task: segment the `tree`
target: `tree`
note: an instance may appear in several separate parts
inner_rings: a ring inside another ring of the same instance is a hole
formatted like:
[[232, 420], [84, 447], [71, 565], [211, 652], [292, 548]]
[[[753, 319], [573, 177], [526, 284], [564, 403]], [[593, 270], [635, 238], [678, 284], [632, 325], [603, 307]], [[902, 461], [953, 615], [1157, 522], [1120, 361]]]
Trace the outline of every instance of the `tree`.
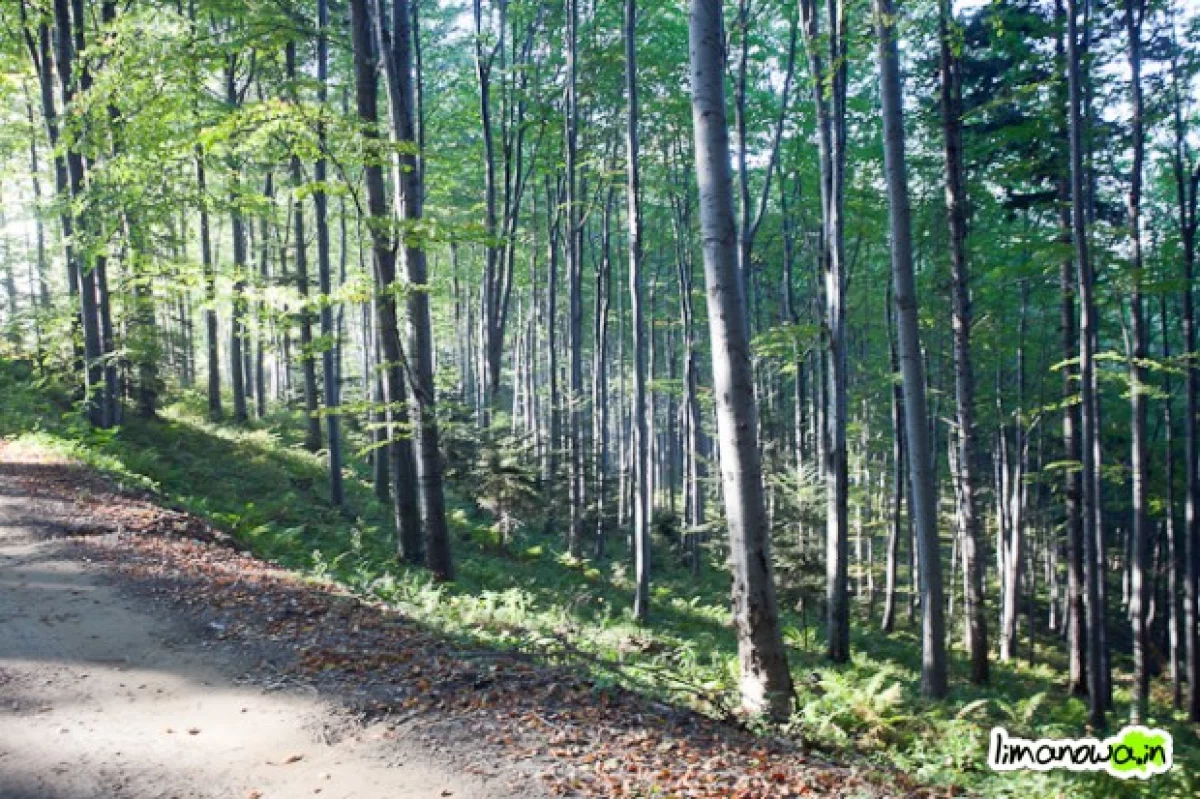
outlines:
[[1083, 144], [1083, 94], [1076, 0], [1067, 0], [1067, 59], [1066, 66], [1069, 91], [1068, 117], [1069, 123], [1072, 238], [1081, 309], [1080, 334], [1080, 386], [1082, 399], [1083, 501], [1084, 552], [1087, 606], [1089, 720], [1096, 729], [1104, 728], [1106, 711], [1100, 629], [1103, 623], [1097, 545], [1101, 539], [1098, 527], [1097, 456], [1098, 441], [1093, 348], [1095, 316], [1094, 283], [1088, 245]]
[[1126, 0], [1125, 9], [1131, 79], [1132, 131], [1133, 161], [1128, 202], [1133, 290], [1130, 296], [1133, 343], [1130, 361], [1132, 501], [1130, 614], [1133, 634], [1134, 681], [1131, 723], [1141, 724], [1148, 710], [1147, 638], [1148, 552], [1149, 527], [1148, 506], [1147, 412], [1145, 391], [1146, 373], [1145, 362], [1148, 355], [1147, 334], [1142, 288], [1144, 263], [1143, 259], [1141, 221], [1142, 188], [1145, 145], [1143, 114], [1141, 50], [1142, 23], [1145, 16], [1145, 4], [1140, 0]]
[[932, 471], [924, 369], [918, 330], [918, 307], [913, 273], [910, 210], [904, 147], [903, 96], [900, 77], [898, 49], [894, 31], [897, 15], [891, 0], [875, 0], [875, 10], [884, 134], [884, 153], [890, 212], [892, 266], [899, 358], [903, 383], [906, 437], [909, 448], [909, 470], [913, 513], [920, 559], [922, 626], [922, 692], [937, 699], [945, 696], [948, 690], [945, 645], [944, 606], [940, 548], [937, 529], [936, 497]]
[[[92, 424], [99, 427], [109, 427], [115, 422], [112, 400], [102, 362], [106, 352], [103, 346], [101, 308], [103, 299], [100, 293], [100, 263], [85, 257], [87, 236], [86, 219], [80, 210], [75, 210], [73, 219], [63, 228], [83, 238], [84, 244], [76, 243], [68, 253], [68, 260], [78, 258], [70, 268], [78, 277], [80, 308], [84, 338], [85, 380], [84, 385], [89, 417]], [[76, 75], [75, 58], [83, 40], [82, 21], [76, 14], [76, 28], [72, 28], [72, 11], [69, 0], [54, 0], [53, 8], [55, 29], [55, 63], [58, 70], [63, 110], [70, 108], [78, 91], [86, 90], [86, 71]], [[73, 208], [78, 209], [82, 203], [85, 187], [85, 161], [77, 145], [67, 145], [65, 158], [67, 173], [66, 185]]]
[[963, 556], [965, 615], [965, 638], [971, 662], [971, 681], [983, 685], [988, 682], [988, 646], [978, 499], [978, 449], [975, 419], [975, 382], [971, 351], [971, 332], [973, 317], [967, 260], [966, 191], [962, 147], [962, 105], [959, 62], [955, 53], [954, 22], [949, 0], [939, 0], [939, 35], [940, 87], [946, 175], [946, 200], [952, 273], [954, 356], [957, 433], [956, 520]]
[[692, 0], [690, 5], [689, 48], [697, 180], [700, 194], [700, 220], [704, 244], [704, 264], [723, 485], [734, 578], [733, 589], [734, 622], [737, 630], [742, 704], [750, 711], [782, 720], [790, 711], [792, 684], [779, 627], [757, 437], [757, 409], [754, 394], [744, 300], [737, 265], [737, 240], [733, 206], [722, 58], [721, 3], [717, 0]]
[[406, 280], [406, 302], [408, 314], [408, 350], [412, 358], [404, 365], [412, 388], [416, 418], [416, 470], [426, 564], [439, 579], [449, 580], [453, 573], [444, 501], [434, 378], [432, 331], [428, 294], [428, 272], [421, 234], [424, 168], [418, 161], [416, 129], [418, 113], [414, 83], [419, 77], [414, 75], [412, 11], [407, 0], [393, 0], [391, 32], [381, 9], [377, 22], [381, 53], [384, 57], [392, 124], [392, 137], [397, 146], [396, 180], [399, 194], [397, 205], [401, 226], [399, 235]]
[[[320, 451], [322, 444], [321, 425], [312, 326], [313, 320], [310, 308], [308, 258], [308, 241], [306, 236], [305, 209], [300, 193], [305, 183], [301, 158], [294, 152], [289, 159], [289, 168], [293, 191], [292, 210], [295, 278], [300, 300], [299, 322], [304, 401], [306, 417], [305, 447], [312, 452]], [[297, 76], [297, 63], [296, 43], [290, 40], [285, 47], [287, 78], [292, 83], [291, 98], [294, 103], [299, 103], [299, 93], [296, 86]]]
[[632, 316], [634, 363], [633, 433], [634, 467], [633, 535], [636, 579], [634, 614], [641, 621], [648, 619], [650, 595], [651, 517], [650, 476], [651, 469], [648, 418], [653, 412], [647, 401], [646, 381], [646, 325], [644, 313], [642, 222], [640, 203], [640, 181], [636, 44], [637, 12], [636, 0], [624, 0], [624, 34], [627, 116], [626, 120], [627, 204], [630, 305]]
[[[315, 189], [313, 193], [317, 236], [318, 270], [318, 282], [322, 300], [320, 308], [320, 331], [323, 342], [322, 353], [322, 370], [328, 441], [330, 488], [331, 503], [341, 506], [344, 502], [342, 471], [340, 401], [341, 389], [335, 362], [335, 350], [340, 351], [340, 345], [336, 340], [333, 319], [330, 234], [328, 220], [328, 195], [326, 188], [328, 177], [328, 161], [326, 154], [329, 147], [327, 126], [323, 119], [318, 122], [318, 156], [314, 167]], [[328, 99], [329, 41], [329, 15], [328, 0], [317, 0], [317, 80], [318, 102], [322, 107], [319, 113], [324, 114]], [[260, 379], [260, 395], [264, 392]], [[341, 253], [345, 258], [345, 246]]]
[[849, 550], [847, 428], [846, 278], [844, 194], [847, 129], [846, 124], [847, 59], [846, 54], [846, 10], [843, 2], [826, 3], [826, 31], [822, 34], [817, 0], [801, 0], [802, 25], [809, 63], [817, 121], [821, 195], [822, 235], [821, 263], [825, 306], [825, 383], [824, 468], [826, 479], [826, 593], [829, 658], [836, 663], [849, 660], [849, 613], [848, 570]]
[[362, 134], [365, 153], [364, 178], [367, 194], [367, 220], [373, 246], [375, 287], [375, 318], [382, 356], [388, 429], [389, 473], [395, 525], [400, 559], [408, 562], [420, 562], [422, 535], [420, 512], [414, 491], [416, 477], [411, 440], [408, 436], [407, 394], [396, 312], [396, 246], [391, 236], [392, 221], [379, 154], [377, 48], [373, 42], [373, 23], [367, 0], [351, 0], [351, 28], [355, 68], [356, 110], [363, 127]]

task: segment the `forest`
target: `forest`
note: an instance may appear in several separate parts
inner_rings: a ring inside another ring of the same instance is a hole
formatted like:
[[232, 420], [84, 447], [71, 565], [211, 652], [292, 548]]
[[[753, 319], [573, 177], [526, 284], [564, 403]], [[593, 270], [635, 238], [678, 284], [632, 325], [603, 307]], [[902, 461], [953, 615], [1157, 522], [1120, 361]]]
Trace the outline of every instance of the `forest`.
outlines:
[[[448, 633], [573, 664], [607, 681], [937, 784], [990, 796], [1195, 795], [1200, 757], [1200, 388], [1194, 288], [1200, 214], [1200, 7], [1192, 0], [620, 0], [2, 0], [0, 7], [0, 293], [1, 435], [42, 437], [209, 520], [264, 557], [395, 606]], [[1129, 723], [1172, 730], [1177, 768], [1148, 782], [1066, 772], [989, 773], [984, 763], [990, 726], [1033, 737], [1105, 735]]]

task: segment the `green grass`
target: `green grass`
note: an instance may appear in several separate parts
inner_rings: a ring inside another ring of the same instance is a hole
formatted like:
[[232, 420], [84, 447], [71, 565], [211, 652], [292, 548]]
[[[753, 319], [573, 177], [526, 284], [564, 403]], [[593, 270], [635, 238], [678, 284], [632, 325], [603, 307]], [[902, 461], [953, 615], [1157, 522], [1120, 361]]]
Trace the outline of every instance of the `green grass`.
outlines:
[[[543, 534], [540, 522], [520, 527], [506, 549], [497, 548], [490, 522], [451, 488], [449, 499], [457, 574], [455, 582], [435, 585], [423, 571], [396, 564], [388, 510], [376, 502], [363, 472], [347, 480], [348, 513], [329, 505], [322, 460], [299, 447], [300, 417], [285, 411], [242, 428], [208, 423], [198, 397], [180, 397], [153, 423], [130, 418], [118, 431], [90, 431], [54, 384], [35, 380], [23, 364], [0, 361], [0, 437], [23, 439], [74, 456], [127, 485], [155, 491], [167, 503], [206, 517], [261, 556], [315, 578], [335, 581], [360, 594], [381, 600], [469, 645], [517, 648], [575, 661], [601, 683], [617, 683], [712, 713], [735, 703], [736, 650], [728, 612], [729, 577], [712, 562], [694, 578], [665, 544], [656, 550], [651, 624], [642, 628], [630, 618], [633, 584], [625, 564], [623, 536], [613, 536], [611, 559], [601, 563], [568, 558], [557, 536]], [[986, 766], [987, 731], [998, 723], [1025, 737], [1080, 736], [1087, 716], [1084, 702], [1064, 696], [1060, 645], [1039, 643], [1036, 668], [1023, 663], [993, 664], [993, 683], [987, 690], [967, 686], [967, 663], [957, 648], [952, 657], [952, 697], [934, 704], [919, 698], [919, 641], [901, 609], [896, 633], [883, 635], [860, 607], [854, 622], [852, 662], [833, 668], [823, 659], [823, 635], [810, 610], [807, 619], [790, 610], [784, 613], [785, 634], [798, 688], [798, 709], [788, 731], [825, 750], [858, 755], [931, 784], [956, 785], [989, 797], [1054, 797], [1195, 796], [1200, 759], [1196, 733], [1162, 705], [1154, 705], [1150, 723], [1172, 730], [1177, 768], [1147, 783], [1118, 781], [1103, 775], [991, 773]], [[1128, 695], [1118, 688], [1116, 721], [1126, 711]]]

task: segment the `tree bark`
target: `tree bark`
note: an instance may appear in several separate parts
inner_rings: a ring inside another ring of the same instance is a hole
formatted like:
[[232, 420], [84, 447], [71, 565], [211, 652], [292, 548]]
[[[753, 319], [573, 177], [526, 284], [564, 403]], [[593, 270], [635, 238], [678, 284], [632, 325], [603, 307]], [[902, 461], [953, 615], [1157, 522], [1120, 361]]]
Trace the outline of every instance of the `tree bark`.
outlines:
[[846, 92], [847, 76], [845, 7], [842, 0], [827, 0], [825, 8], [828, 30], [822, 35], [816, 0], [800, 0], [805, 43], [808, 53], [817, 119], [822, 211], [822, 241], [821, 270], [823, 274], [825, 356], [822, 445], [823, 474], [826, 484], [826, 588], [828, 655], [835, 664], [849, 660], [848, 531], [848, 484], [846, 431], [847, 409], [847, 361], [846, 354], [844, 212], [844, 176], [846, 149]]
[[1183, 623], [1184, 633], [1183, 645], [1187, 660], [1186, 679], [1189, 687], [1187, 701], [1188, 718], [1193, 722], [1200, 721], [1200, 598], [1197, 587], [1200, 582], [1200, 435], [1197, 430], [1200, 413], [1200, 368], [1196, 361], [1196, 329], [1193, 282], [1195, 274], [1198, 224], [1197, 199], [1200, 194], [1200, 164], [1187, 159], [1186, 130], [1183, 116], [1185, 79], [1180, 73], [1178, 41], [1172, 41], [1172, 89], [1173, 143], [1172, 161], [1176, 190], [1178, 228], [1183, 248], [1182, 265], [1182, 313], [1185, 365], [1186, 404], [1184, 417], [1185, 503], [1182, 555], [1186, 563], [1185, 574]]
[[422, 534], [420, 512], [415, 489], [417, 482], [409, 422], [402, 356], [396, 311], [396, 244], [391, 236], [392, 214], [389, 207], [380, 155], [378, 123], [377, 72], [379, 54], [373, 46], [372, 21], [368, 0], [350, 0], [351, 27], [356, 89], [356, 112], [361, 125], [369, 160], [363, 169], [367, 195], [368, 226], [373, 244], [375, 287], [375, 314], [382, 361], [379, 367], [384, 375], [389, 457], [388, 471], [399, 557], [403, 562], [421, 563]]
[[1133, 287], [1130, 297], [1133, 336], [1130, 371], [1132, 500], [1132, 523], [1130, 547], [1130, 592], [1129, 613], [1132, 625], [1133, 681], [1130, 714], [1131, 724], [1142, 724], [1148, 711], [1147, 634], [1146, 602], [1148, 589], [1147, 564], [1149, 534], [1148, 495], [1147, 407], [1144, 385], [1146, 380], [1147, 336], [1142, 289], [1143, 256], [1141, 222], [1141, 202], [1145, 145], [1141, 75], [1141, 32], [1145, 9], [1144, 0], [1125, 0], [1125, 18], [1131, 79], [1132, 133], [1133, 159], [1128, 200]]
[[[88, 264], [88, 259], [81, 254], [83, 249], [77, 245], [67, 254], [77, 259], [74, 269], [79, 275], [80, 318], [84, 333], [85, 387], [85, 409], [90, 422], [96, 427], [106, 427], [112, 424], [102, 360], [104, 354], [100, 315], [97, 263]], [[55, 26], [55, 62], [58, 70], [63, 112], [69, 111], [78, 90], [75, 75], [76, 38], [83, 39], [81, 30], [73, 39], [70, 0], [54, 0], [53, 7]], [[75, 205], [82, 202], [85, 185], [85, 168], [83, 156], [76, 147], [69, 147], [65, 155], [67, 174], [66, 190]], [[75, 210], [72, 216], [70, 230], [64, 229], [64, 234], [86, 234], [86, 226], [81, 211]], [[82, 20], [76, 19], [76, 25], [82, 25]]]
[[[318, 263], [318, 284], [322, 298], [319, 321], [322, 340], [322, 369], [327, 431], [331, 503], [338, 507], [345, 504], [342, 471], [340, 397], [341, 388], [334, 356], [340, 348], [333, 322], [330, 238], [328, 220], [327, 167], [328, 131], [323, 121], [318, 121], [317, 137], [319, 154], [313, 167], [316, 186], [314, 197]], [[329, 17], [328, 0], [317, 0], [317, 81], [318, 103], [324, 108], [328, 99], [329, 45], [328, 39]], [[342, 251], [343, 263], [346, 255], [344, 245]]]
[[439, 580], [452, 580], [453, 572], [446, 518], [435, 392], [432, 325], [429, 307], [428, 271], [425, 251], [420, 241], [423, 206], [423, 167], [414, 151], [417, 145], [417, 110], [414, 79], [412, 11], [408, 0], [393, 0], [390, 40], [384, 15], [378, 17], [378, 30], [381, 35], [391, 111], [393, 141], [398, 144], [396, 179], [402, 263], [405, 271], [409, 361], [404, 365], [411, 385], [416, 424], [416, 472], [426, 564]]
[[647, 364], [644, 294], [642, 227], [640, 199], [640, 180], [636, 45], [637, 0], [624, 0], [624, 42], [626, 65], [626, 179], [630, 306], [632, 317], [634, 368], [634, 396], [632, 405], [634, 469], [633, 534], [636, 588], [633, 613], [641, 623], [648, 619], [650, 593], [650, 527], [651, 523], [650, 494], [649, 418], [652, 411], [648, 403], [646, 386]]
[[950, 0], [939, 0], [940, 84], [946, 170], [946, 198], [952, 270], [953, 340], [955, 379], [957, 435], [956, 518], [963, 551], [965, 640], [971, 664], [971, 681], [976, 684], [988, 683], [988, 640], [983, 588], [984, 566], [978, 505], [978, 449], [975, 419], [975, 384], [971, 350], [971, 332], [973, 316], [967, 256], [966, 179], [963, 158], [960, 64], [952, 42], [954, 20]]
[[1105, 727], [1105, 700], [1101, 630], [1103, 619], [1097, 545], [1100, 538], [1096, 473], [1097, 439], [1093, 341], [1095, 320], [1094, 283], [1089, 251], [1087, 230], [1082, 106], [1083, 98], [1077, 0], [1067, 0], [1067, 73], [1069, 96], [1068, 112], [1070, 153], [1072, 234], [1081, 308], [1080, 335], [1080, 377], [1082, 401], [1083, 503], [1084, 550], [1088, 639], [1088, 690], [1090, 702], [1089, 722], [1099, 731]]
[[737, 264], [737, 246], [725, 105], [720, 0], [691, 0], [689, 28], [693, 121], [710, 334], [712, 342], [714, 386], [720, 441], [720, 458], [734, 578], [733, 587], [734, 620], [738, 638], [742, 704], [750, 711], [783, 720], [791, 709], [792, 684], [779, 626], [757, 436], [757, 410], [753, 389], [745, 306]]
[[904, 395], [906, 433], [910, 451], [909, 468], [913, 515], [920, 558], [922, 622], [922, 693], [933, 698], [943, 698], [947, 692], [943, 583], [937, 525], [935, 483], [931, 472], [932, 454], [930, 450], [925, 378], [918, 331], [918, 304], [915, 287], [911, 235], [911, 219], [904, 150], [903, 96], [899, 68], [898, 48], [894, 32], [896, 13], [891, 0], [875, 0], [875, 10], [884, 133], [885, 170], [890, 212], [892, 270], [898, 346]]
[[578, 0], [566, 0], [567, 9], [566, 42], [567, 79], [565, 121], [566, 193], [565, 197], [568, 282], [568, 331], [570, 340], [568, 414], [569, 483], [569, 526], [567, 536], [568, 552], [578, 558], [582, 552], [586, 501], [584, 480], [583, 401], [582, 252], [583, 221], [580, 216], [581, 203], [578, 181], [578, 132], [579, 119], [578, 102]]
[[[292, 215], [295, 256], [295, 285], [300, 297], [298, 319], [299, 325], [305, 413], [305, 448], [314, 453], [322, 448], [322, 438], [313, 335], [313, 315], [310, 307], [308, 257], [308, 244], [306, 233], [304, 205], [300, 193], [304, 183], [302, 164], [298, 155], [292, 154], [288, 162], [293, 193], [292, 202]], [[292, 102], [298, 106], [300, 101], [297, 81], [296, 44], [290, 40], [285, 46], [286, 67]]]

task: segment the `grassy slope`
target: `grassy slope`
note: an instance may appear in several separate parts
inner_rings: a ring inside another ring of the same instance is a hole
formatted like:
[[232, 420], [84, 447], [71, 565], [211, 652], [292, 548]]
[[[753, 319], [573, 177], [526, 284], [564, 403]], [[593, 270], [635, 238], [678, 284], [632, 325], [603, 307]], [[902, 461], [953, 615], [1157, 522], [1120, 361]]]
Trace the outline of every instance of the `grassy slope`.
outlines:
[[[422, 572], [395, 564], [388, 511], [376, 502], [361, 475], [347, 483], [351, 516], [328, 506], [322, 463], [297, 445], [298, 420], [284, 413], [242, 430], [205, 422], [200, 404], [184, 401], [168, 407], [157, 422], [130, 421], [116, 433], [88, 431], [70, 411], [59, 392], [30, 380], [22, 367], [0, 360], [0, 437], [21, 436], [70, 453], [126, 483], [158, 492], [165, 501], [209, 518], [262, 556], [382, 600], [475, 645], [516, 647], [575, 659], [602, 681], [615, 681], [713, 712], [731, 700], [736, 660], [727, 611], [728, 578], [712, 566], [698, 579], [671, 563], [669, 552], [657, 553], [652, 625], [641, 629], [628, 618], [633, 592], [619, 549], [608, 563], [571, 562], [556, 539], [523, 529], [506, 552], [494, 547], [487, 520], [474, 517], [465, 503], [451, 499], [457, 581], [434, 586]], [[901, 612], [898, 632], [884, 636], [863, 615], [855, 625], [852, 664], [834, 669], [822, 660], [822, 634], [810, 621], [788, 612], [784, 621], [799, 689], [799, 708], [792, 730], [820, 747], [851, 749], [929, 782], [955, 784], [987, 796], [1196, 796], [1200, 752], [1195, 733], [1159, 704], [1150, 722], [1173, 730], [1177, 769], [1148, 783], [1122, 783], [1102, 775], [1048, 774], [994, 774], [986, 769], [986, 733], [996, 723], [1029, 737], [1082, 735], [1085, 704], [1064, 696], [1059, 665], [993, 664], [993, 686], [985, 691], [966, 686], [966, 664], [957, 650], [952, 663], [953, 695], [946, 703], [927, 704], [918, 697], [919, 642]], [[1041, 663], [1054, 664], [1061, 656], [1053, 645], [1037, 651]], [[1118, 688], [1118, 709], [1123, 711], [1128, 695]]]

